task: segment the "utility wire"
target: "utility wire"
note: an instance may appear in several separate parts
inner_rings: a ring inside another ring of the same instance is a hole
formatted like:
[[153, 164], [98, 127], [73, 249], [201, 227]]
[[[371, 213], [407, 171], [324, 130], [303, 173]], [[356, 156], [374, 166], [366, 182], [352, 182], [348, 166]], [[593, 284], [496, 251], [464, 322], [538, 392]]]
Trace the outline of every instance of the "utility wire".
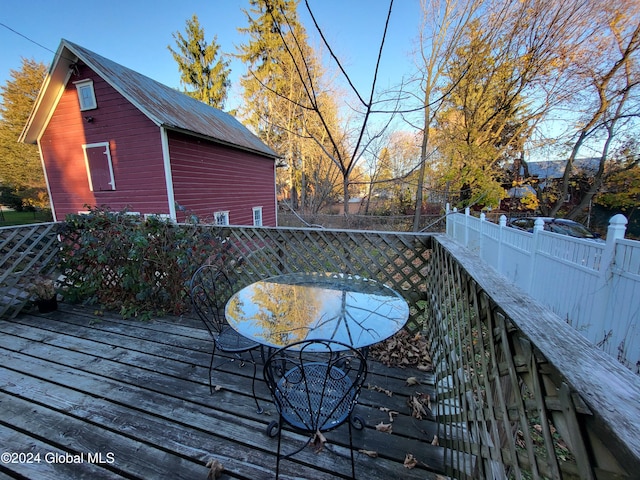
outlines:
[[0, 21], [0, 26], [1, 26], [12, 32], [38, 46], [54, 54], [56, 53], [56, 52], [25, 35], [21, 33], [1, 22]]

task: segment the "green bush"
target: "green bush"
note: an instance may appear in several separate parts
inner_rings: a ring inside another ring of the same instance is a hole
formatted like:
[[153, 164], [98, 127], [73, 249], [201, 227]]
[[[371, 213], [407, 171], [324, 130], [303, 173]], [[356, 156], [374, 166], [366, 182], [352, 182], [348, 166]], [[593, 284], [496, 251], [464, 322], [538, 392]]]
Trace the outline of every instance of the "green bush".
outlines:
[[178, 225], [156, 217], [145, 218], [125, 212], [112, 212], [104, 208], [91, 208], [89, 214], [68, 215], [61, 232], [62, 244], [61, 266], [66, 277], [64, 288], [66, 300], [97, 304], [109, 309], [116, 309], [125, 317], [148, 317], [167, 313], [180, 314], [188, 310], [190, 305], [188, 287], [191, 276], [199, 266], [205, 263], [220, 262], [225, 265], [229, 260], [229, 242], [215, 235], [214, 230], [195, 223]]

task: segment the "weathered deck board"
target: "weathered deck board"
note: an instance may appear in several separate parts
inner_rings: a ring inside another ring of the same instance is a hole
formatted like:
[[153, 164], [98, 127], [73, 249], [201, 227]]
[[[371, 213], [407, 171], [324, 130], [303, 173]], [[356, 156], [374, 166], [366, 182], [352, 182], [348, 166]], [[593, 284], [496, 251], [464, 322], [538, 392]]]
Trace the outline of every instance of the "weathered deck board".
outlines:
[[[222, 388], [210, 396], [207, 375], [211, 344], [207, 333], [191, 318], [160, 319], [147, 322], [123, 320], [110, 315], [97, 316], [94, 311], [62, 305], [61, 310], [47, 315], [23, 314], [10, 321], [0, 321], [0, 443], [5, 451], [41, 453], [40, 463], [24, 464], [0, 463], [0, 478], [56, 479], [109, 478], [128, 479], [207, 478], [207, 461], [214, 458], [225, 466], [225, 478], [252, 479], [273, 478], [277, 441], [263, 433], [276, 414], [259, 372], [255, 390], [266, 413], [256, 414], [251, 391], [251, 365], [228, 362], [214, 372], [214, 384]], [[418, 391], [433, 395], [432, 377], [421, 372], [390, 368], [372, 362], [367, 383], [373, 387], [362, 392], [358, 413], [367, 420], [367, 429], [354, 432], [354, 448], [379, 452], [377, 459], [356, 452], [356, 471], [358, 478], [377, 479], [399, 478], [414, 479], [434, 478], [442, 466], [442, 448], [429, 445], [437, 429], [433, 422], [411, 417], [407, 399]], [[326, 435], [335, 454], [325, 450], [318, 455], [309, 448], [281, 464], [282, 478], [332, 479], [350, 477], [347, 430], [344, 426]], [[84, 455], [82, 463], [50, 463], [43, 457], [47, 453]], [[283, 451], [291, 450], [307, 437], [287, 430], [283, 435]], [[390, 422], [386, 408], [400, 413], [394, 418], [392, 434], [376, 431], [375, 424]], [[402, 461], [409, 452], [421, 462], [414, 470], [405, 468]], [[406, 387], [407, 376], [418, 376], [422, 385]], [[88, 461], [88, 455], [102, 453], [104, 462]], [[379, 390], [393, 391], [392, 397]]]

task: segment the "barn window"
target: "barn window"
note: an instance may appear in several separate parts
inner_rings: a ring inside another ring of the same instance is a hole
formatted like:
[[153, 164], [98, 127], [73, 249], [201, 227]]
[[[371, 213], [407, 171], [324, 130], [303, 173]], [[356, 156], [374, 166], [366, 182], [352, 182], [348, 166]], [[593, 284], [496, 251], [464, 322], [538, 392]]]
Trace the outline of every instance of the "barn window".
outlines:
[[91, 191], [104, 191], [115, 190], [115, 183], [111, 156], [108, 142], [102, 142], [83, 145], [85, 160], [89, 185]]
[[253, 207], [253, 225], [256, 226], [262, 226], [262, 207]]
[[224, 226], [225, 226], [229, 225], [229, 211], [220, 211], [214, 213], [214, 217], [215, 225]]
[[81, 80], [83, 81], [74, 82], [77, 90], [79, 101], [81, 111], [89, 110], [97, 108], [97, 104], [92, 80]]

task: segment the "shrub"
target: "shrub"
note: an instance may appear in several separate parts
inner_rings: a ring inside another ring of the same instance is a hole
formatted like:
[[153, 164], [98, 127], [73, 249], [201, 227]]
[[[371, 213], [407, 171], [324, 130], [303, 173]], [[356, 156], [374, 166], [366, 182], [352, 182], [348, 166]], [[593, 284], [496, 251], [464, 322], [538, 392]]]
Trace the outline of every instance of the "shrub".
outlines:
[[65, 275], [65, 295], [68, 300], [99, 304], [108, 309], [117, 309], [124, 317], [160, 315], [166, 313], [179, 314], [188, 310], [190, 304], [188, 286], [191, 276], [200, 265], [206, 262], [228, 262], [229, 243], [215, 235], [214, 229], [206, 228], [196, 223], [178, 225], [156, 217], [145, 218], [125, 212], [112, 212], [104, 208], [91, 208], [89, 214], [68, 215], [61, 233], [63, 246], [61, 266]]

